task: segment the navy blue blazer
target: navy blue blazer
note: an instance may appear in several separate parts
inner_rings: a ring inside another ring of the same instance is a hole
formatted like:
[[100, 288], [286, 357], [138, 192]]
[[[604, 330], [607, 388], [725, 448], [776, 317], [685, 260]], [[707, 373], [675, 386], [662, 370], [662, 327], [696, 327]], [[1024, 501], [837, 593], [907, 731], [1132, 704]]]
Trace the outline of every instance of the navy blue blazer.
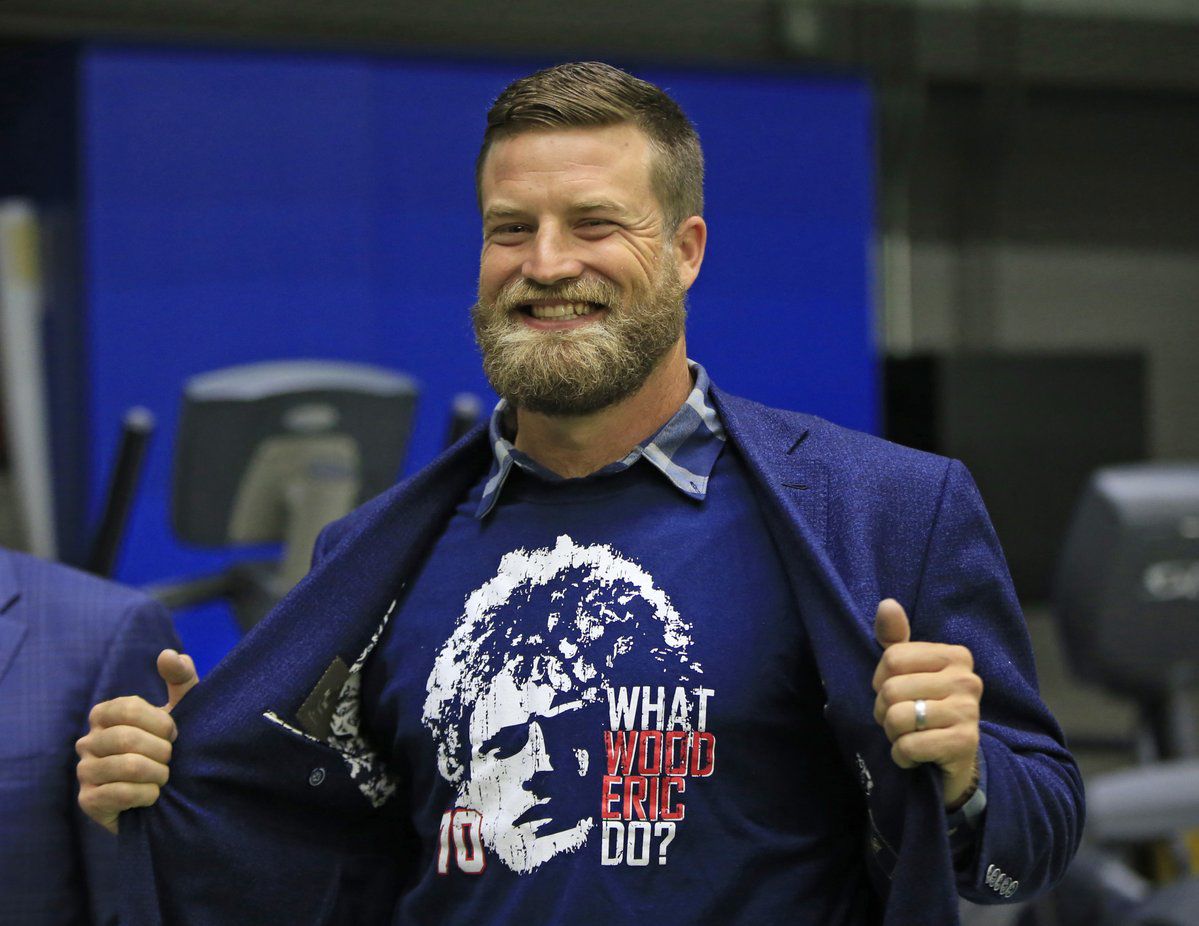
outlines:
[[155, 671], [155, 657], [163, 647], [179, 647], [168, 612], [146, 596], [80, 572], [0, 548], [0, 925], [43, 926], [115, 923], [117, 911], [117, 840], [78, 811], [74, 743], [85, 731], [91, 705], [120, 695], [137, 694], [157, 703], [165, 702], [165, 689]]
[[[886, 900], [886, 926], [957, 923], [957, 894], [977, 902], [1024, 899], [1061, 877], [1079, 841], [1084, 808], [1080, 776], [1057, 725], [1039, 697], [1029, 640], [1001, 551], [973, 483], [961, 463], [914, 451], [806, 415], [770, 409], [714, 390], [713, 397], [733, 445], [745, 457], [787, 568], [827, 695], [826, 717], [836, 735], [846, 772], [862, 782], [868, 813], [865, 853], [876, 889]], [[478, 428], [421, 472], [326, 529], [318, 542], [313, 571], [179, 706], [171, 781], [154, 807], [122, 816], [121, 837], [129, 924], [387, 923], [406, 874], [397, 840], [405, 824], [400, 800], [375, 808], [369, 786], [380, 760], [360, 738], [341, 736], [320, 742], [302, 731], [298, 713], [336, 657], [352, 670], [348, 693], [374, 637], [457, 501], [488, 468], [486, 432]], [[886, 733], [873, 721], [872, 675], [882, 652], [872, 633], [877, 601], [891, 595], [909, 611], [914, 638], [968, 645], [985, 683], [980, 734], [988, 771], [988, 804], [970, 864], [956, 873], [950, 856], [939, 772], [928, 765], [904, 772], [892, 762]]]

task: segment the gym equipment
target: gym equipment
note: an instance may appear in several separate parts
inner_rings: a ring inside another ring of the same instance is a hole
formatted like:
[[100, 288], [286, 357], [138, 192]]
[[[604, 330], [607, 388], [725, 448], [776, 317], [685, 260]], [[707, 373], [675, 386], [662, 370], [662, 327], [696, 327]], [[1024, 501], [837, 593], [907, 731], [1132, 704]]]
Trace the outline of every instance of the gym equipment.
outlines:
[[452, 402], [450, 420], [444, 445], [447, 448], [455, 443], [468, 432], [481, 418], [483, 414], [483, 406], [481, 401], [474, 393], [464, 392], [455, 395]]
[[1142, 761], [1199, 757], [1194, 718], [1188, 696], [1199, 678], [1199, 464], [1143, 464], [1101, 469], [1092, 478], [1078, 504], [1064, 547], [1057, 584], [1056, 607], [1064, 651], [1071, 667], [1080, 677], [1139, 702], [1146, 737], [1137, 750]]
[[282, 560], [241, 562], [218, 575], [155, 586], [148, 591], [169, 607], [178, 608], [221, 597], [228, 599], [243, 631], [257, 623], [307, 572], [315, 539], [323, 527], [392, 484], [403, 462], [419, 389], [412, 378], [386, 369], [353, 363], [305, 360], [263, 362], [217, 370], [192, 377], [185, 385], [176, 445], [172, 502], [172, 524], [181, 540], [210, 548], [282, 542]]
[[[1133, 926], [1196, 926], [1199, 922], [1199, 880], [1185, 834], [1199, 826], [1199, 750], [1191, 698], [1199, 678], [1199, 464], [1142, 464], [1101, 469], [1093, 475], [1075, 510], [1062, 555], [1056, 584], [1055, 609], [1066, 658], [1079, 677], [1136, 700], [1141, 712], [1137, 767], [1088, 780], [1086, 850], [1058, 890], [1056, 923], [1129, 924]], [[1155, 844], [1171, 869], [1193, 875], [1158, 888], [1122, 862], [1121, 854], [1130, 848]], [[1084, 918], [1078, 915], [1083, 904], [1093, 909]], [[1096, 897], [1106, 902], [1094, 911]]]

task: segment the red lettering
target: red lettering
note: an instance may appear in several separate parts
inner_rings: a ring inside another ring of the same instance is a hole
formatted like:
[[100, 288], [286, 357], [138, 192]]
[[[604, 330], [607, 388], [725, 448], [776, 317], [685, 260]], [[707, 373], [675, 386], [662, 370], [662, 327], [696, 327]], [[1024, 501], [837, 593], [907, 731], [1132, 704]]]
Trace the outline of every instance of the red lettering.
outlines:
[[623, 819], [632, 821], [634, 810], [640, 820], [645, 820], [647, 816], [644, 807], [647, 779], [642, 776], [630, 776], [625, 779], [625, 785], [623, 811]]
[[669, 777], [665, 781], [662, 791], [662, 808], [661, 819], [665, 821], [675, 821], [684, 819], [685, 813], [685, 805], [680, 801], [672, 805], [671, 800], [672, 792], [683, 793], [686, 789], [686, 780], [681, 777]]
[[654, 776], [647, 779], [649, 791], [648, 798], [648, 819], [655, 822], [659, 816], [659, 806], [661, 787], [661, 777]]
[[637, 749], [638, 731], [619, 731], [614, 734], [612, 731], [605, 731], [604, 736], [607, 759], [607, 775], [615, 775], [619, 771], [623, 776], [631, 773]]
[[621, 819], [620, 808], [611, 806], [622, 798], [619, 792], [613, 793], [614, 788], [619, 789], [623, 781], [621, 777], [608, 775], [603, 777], [602, 792], [602, 802], [601, 815], [602, 819]]
[[[603, 777], [601, 817], [605, 820], [680, 822], [685, 816], [686, 776], [709, 777], [715, 772], [716, 736], [707, 731], [681, 731], [631, 730], [627, 731], [604, 731], [608, 774]], [[638, 774], [631, 774], [635, 766]]]
[[706, 777], [713, 774], [715, 757], [716, 743], [714, 734], [707, 732], [693, 733], [693, 742], [690, 771], [691, 775], [695, 777]]
[[[663, 762], [663, 733], [655, 730], [641, 732], [639, 739], [640, 747], [639, 751], [640, 757], [640, 766], [639, 771], [644, 775], [651, 776], [661, 774]], [[651, 760], [651, 751], [654, 755]]]
[[665, 754], [666, 774], [675, 776], [686, 775], [688, 767], [690, 752], [690, 733], [686, 731], [670, 731], [665, 734], [665, 743], [664, 750]]

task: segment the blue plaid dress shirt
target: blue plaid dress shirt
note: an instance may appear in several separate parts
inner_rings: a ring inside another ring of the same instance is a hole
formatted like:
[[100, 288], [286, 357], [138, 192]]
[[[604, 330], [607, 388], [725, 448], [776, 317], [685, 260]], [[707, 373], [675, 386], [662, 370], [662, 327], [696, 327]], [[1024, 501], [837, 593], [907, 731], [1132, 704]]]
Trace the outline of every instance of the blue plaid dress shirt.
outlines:
[[[635, 447], [621, 460], [608, 464], [587, 478], [624, 471], [643, 458], [659, 471], [680, 491], [694, 499], [701, 500], [706, 496], [710, 474], [725, 442], [724, 429], [709, 399], [710, 380], [702, 365], [688, 360], [693, 376], [693, 388], [679, 410], [649, 439]], [[489, 432], [494, 458], [475, 516], [481, 520], [493, 509], [514, 465], [548, 482], [559, 482], [563, 479], [514, 447], [506, 428], [510, 405], [501, 398], [491, 415]]]

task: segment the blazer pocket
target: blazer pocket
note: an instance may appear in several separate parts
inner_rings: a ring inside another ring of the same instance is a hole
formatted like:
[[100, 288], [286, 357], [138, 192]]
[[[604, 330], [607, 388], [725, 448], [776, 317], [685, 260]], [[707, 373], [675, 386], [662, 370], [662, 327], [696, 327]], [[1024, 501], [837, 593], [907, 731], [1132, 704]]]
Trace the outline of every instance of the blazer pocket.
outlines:
[[343, 791], [347, 791], [351, 803], [364, 809], [377, 809], [383, 807], [395, 795], [398, 784], [395, 776], [380, 757], [359, 737], [323, 740], [313, 736], [293, 725], [271, 710], [261, 716], [268, 727], [300, 749], [312, 750], [307, 782], [308, 788], [331, 790], [340, 796]]

